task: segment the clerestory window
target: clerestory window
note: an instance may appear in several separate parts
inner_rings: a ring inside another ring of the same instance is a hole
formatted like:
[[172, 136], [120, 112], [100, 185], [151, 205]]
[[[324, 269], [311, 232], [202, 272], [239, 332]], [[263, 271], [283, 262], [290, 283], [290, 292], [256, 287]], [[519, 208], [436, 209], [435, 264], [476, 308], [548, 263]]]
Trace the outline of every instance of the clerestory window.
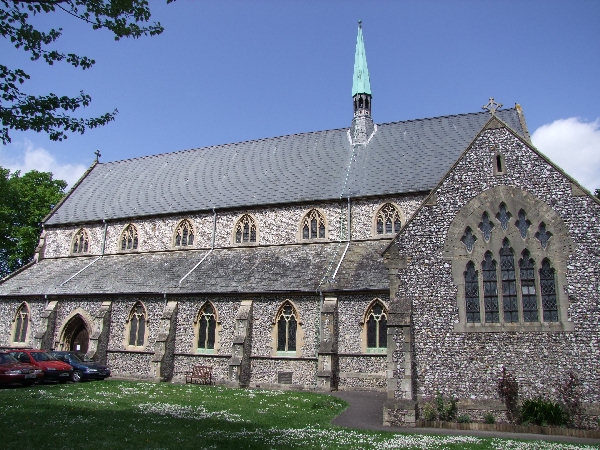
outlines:
[[121, 235], [120, 242], [120, 251], [126, 251], [137, 250], [139, 241], [137, 228], [132, 223], [126, 226]]
[[72, 243], [72, 254], [76, 255], [77, 254], [83, 254], [88, 253], [89, 249], [89, 236], [87, 231], [82, 228], [74, 235]]
[[237, 222], [234, 231], [234, 242], [237, 244], [249, 244], [257, 242], [257, 228], [255, 220], [248, 214], [244, 214]]
[[400, 231], [401, 225], [401, 218], [399, 209], [391, 203], [386, 203], [377, 211], [376, 218], [376, 235], [395, 235]]
[[175, 230], [174, 241], [174, 247], [183, 247], [192, 246], [194, 242], [194, 229], [192, 224], [187, 218], [179, 222]]
[[326, 237], [326, 225], [324, 216], [316, 209], [312, 209], [305, 215], [301, 223], [301, 235], [303, 240], [322, 239]]

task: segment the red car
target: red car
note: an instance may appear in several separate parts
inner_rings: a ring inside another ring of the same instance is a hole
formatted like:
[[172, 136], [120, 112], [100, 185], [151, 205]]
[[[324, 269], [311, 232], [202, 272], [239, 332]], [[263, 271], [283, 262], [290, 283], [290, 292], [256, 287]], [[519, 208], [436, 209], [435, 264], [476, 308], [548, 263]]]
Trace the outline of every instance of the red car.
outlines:
[[63, 383], [71, 379], [73, 372], [72, 366], [64, 362], [58, 360], [49, 355], [48, 353], [42, 350], [26, 349], [20, 350], [10, 350], [8, 353], [15, 357], [18, 361], [31, 364], [44, 371], [44, 381], [58, 381]]
[[20, 362], [11, 355], [7, 353], [0, 353], [0, 384], [10, 384], [17, 383], [25, 385], [30, 385], [43, 379], [44, 374], [42, 369], [30, 364]]

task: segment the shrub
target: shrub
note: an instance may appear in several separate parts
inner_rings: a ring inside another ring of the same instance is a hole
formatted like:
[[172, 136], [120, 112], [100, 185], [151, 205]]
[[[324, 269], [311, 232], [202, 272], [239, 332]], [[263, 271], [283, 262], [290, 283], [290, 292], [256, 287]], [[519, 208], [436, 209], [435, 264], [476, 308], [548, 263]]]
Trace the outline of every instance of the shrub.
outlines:
[[487, 424], [494, 424], [495, 422], [495, 416], [490, 412], [488, 413], [486, 413], [484, 417], [484, 423]]
[[467, 414], [463, 414], [459, 416], [458, 415], [457, 422], [460, 423], [471, 423], [471, 420], [469, 415]]
[[519, 417], [518, 398], [518, 383], [514, 377], [503, 367], [502, 372], [502, 376], [499, 380], [497, 389], [500, 397], [504, 402], [507, 410], [507, 418], [509, 422], [517, 422]]
[[437, 413], [435, 408], [434, 405], [429, 402], [428, 402], [424, 404], [423, 409], [423, 416], [424, 420], [429, 421], [433, 421], [437, 420]]
[[452, 397], [447, 400], [438, 392], [435, 399], [438, 417], [442, 421], [446, 421], [450, 422], [456, 420], [457, 415], [458, 411], [457, 404], [457, 399]]
[[566, 425], [569, 420], [569, 414], [560, 403], [546, 400], [541, 397], [538, 397], [533, 399], [525, 399], [521, 408], [521, 418], [524, 423], [531, 423], [544, 426], [549, 425], [559, 426]]

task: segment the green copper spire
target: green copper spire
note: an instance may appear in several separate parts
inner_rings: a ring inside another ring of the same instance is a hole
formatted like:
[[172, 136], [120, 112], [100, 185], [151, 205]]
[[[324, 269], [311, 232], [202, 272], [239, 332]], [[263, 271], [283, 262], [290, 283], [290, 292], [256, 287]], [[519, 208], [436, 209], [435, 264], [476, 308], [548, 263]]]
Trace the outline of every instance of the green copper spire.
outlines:
[[367, 64], [366, 55], [363, 38], [362, 27], [362, 21], [358, 21], [358, 30], [356, 46], [354, 69], [352, 93], [353, 97], [358, 94], [366, 94], [371, 95], [370, 80]]

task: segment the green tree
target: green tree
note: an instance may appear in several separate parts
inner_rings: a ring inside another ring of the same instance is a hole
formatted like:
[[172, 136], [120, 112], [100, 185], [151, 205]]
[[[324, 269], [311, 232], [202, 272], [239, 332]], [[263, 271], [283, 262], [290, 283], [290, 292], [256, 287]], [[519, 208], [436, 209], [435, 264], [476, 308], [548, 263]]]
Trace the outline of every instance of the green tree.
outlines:
[[50, 172], [31, 171], [21, 176], [19, 170], [11, 174], [9, 170], [0, 168], [0, 277], [3, 277], [26, 264], [32, 260], [40, 236], [42, 220], [64, 196], [67, 183], [62, 180], [55, 180]]
[[[41, 30], [34, 26], [37, 15], [65, 12], [76, 18], [89, 23], [92, 29], [109, 29], [116, 40], [128, 37], [137, 38], [148, 35], [156, 35], [163, 32], [163, 28], [158, 22], [150, 23], [151, 13], [147, 0], [49, 0], [45, 1], [25, 0], [0, 0], [0, 34], [15, 47], [23, 51], [34, 61], [43, 60], [50, 66], [60, 61], [85, 70], [93, 66], [96, 61], [85, 56], [59, 51], [53, 46], [62, 33], [62, 28], [46, 30]], [[24, 70], [0, 64], [0, 117], [2, 121], [0, 136], [4, 144], [10, 142], [9, 130], [31, 130], [48, 133], [51, 140], [64, 140], [67, 136], [66, 132], [78, 132], [83, 134], [86, 129], [101, 126], [113, 120], [118, 110], [92, 118], [83, 118], [72, 116], [73, 112], [90, 104], [92, 98], [83, 91], [73, 97], [51, 93], [37, 96], [30, 95], [21, 90], [22, 86], [30, 77]], [[166, 0], [170, 3], [175, 0]]]

